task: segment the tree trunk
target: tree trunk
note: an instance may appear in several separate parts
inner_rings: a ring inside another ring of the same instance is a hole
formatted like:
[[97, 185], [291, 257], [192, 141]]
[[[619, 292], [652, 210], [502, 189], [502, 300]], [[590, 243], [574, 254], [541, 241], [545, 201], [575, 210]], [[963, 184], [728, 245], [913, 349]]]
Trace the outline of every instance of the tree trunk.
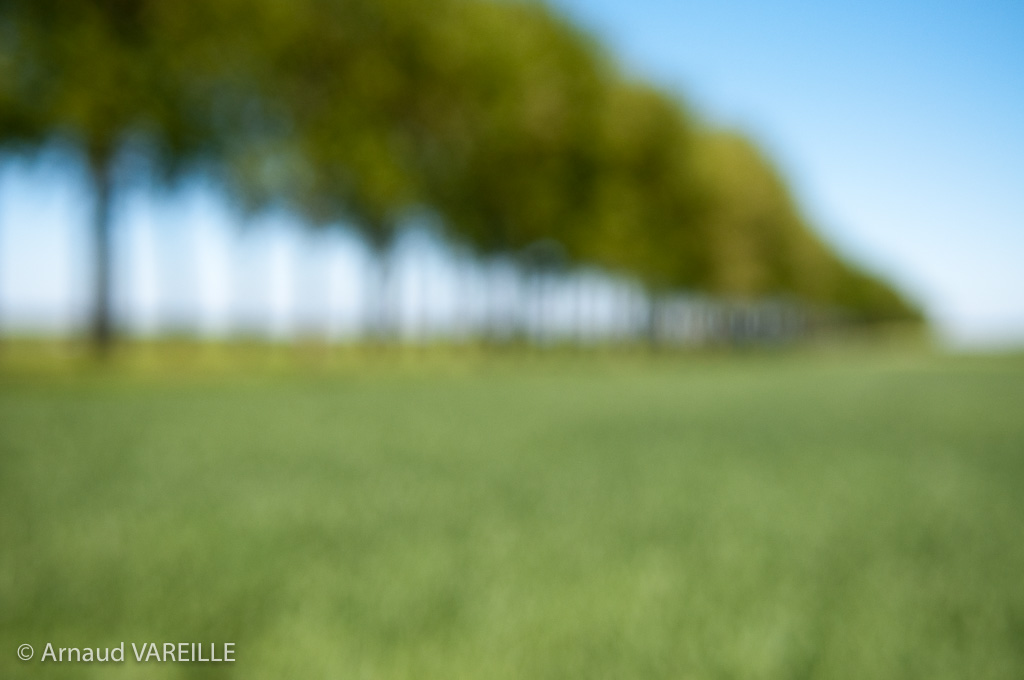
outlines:
[[661, 312], [662, 307], [660, 297], [656, 292], [650, 292], [647, 297], [648, 303], [647, 307], [646, 328], [646, 336], [648, 347], [652, 350], [657, 350], [661, 348], [662, 343]]
[[397, 330], [394, 317], [395, 313], [393, 306], [392, 255], [386, 247], [373, 248], [373, 263], [369, 269], [369, 277], [366, 282], [364, 327], [365, 337], [370, 345], [383, 345], [393, 340]]
[[93, 157], [90, 162], [90, 172], [94, 195], [93, 230], [94, 241], [93, 246], [93, 306], [89, 332], [89, 337], [93, 350], [98, 357], [105, 358], [111, 352], [114, 336], [112, 313], [111, 264], [112, 260], [111, 220], [113, 189], [113, 164], [109, 155], [100, 154]]
[[573, 307], [571, 311], [573, 327], [570, 332], [572, 339], [579, 348], [585, 347], [587, 343], [588, 321], [587, 317], [588, 307], [587, 282], [584, 276], [577, 274], [571, 294], [571, 303]]
[[500, 276], [501, 271], [497, 262], [492, 259], [484, 263], [484, 277], [482, 290], [484, 295], [483, 311], [482, 336], [486, 343], [496, 345], [503, 344], [509, 340], [510, 329], [515, 325], [508, 319], [507, 300], [502, 298], [500, 286], [501, 281]]

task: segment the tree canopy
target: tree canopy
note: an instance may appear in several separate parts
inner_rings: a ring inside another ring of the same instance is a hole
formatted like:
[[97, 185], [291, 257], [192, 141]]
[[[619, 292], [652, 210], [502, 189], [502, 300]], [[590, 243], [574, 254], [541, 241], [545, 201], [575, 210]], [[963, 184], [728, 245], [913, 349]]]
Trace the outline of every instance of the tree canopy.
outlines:
[[[868, 322], [919, 318], [919, 314], [888, 284], [843, 260], [808, 226], [779, 173], [752, 142], [739, 133], [715, 130], [692, 116], [679, 101], [651, 85], [624, 76], [598, 44], [541, 3], [492, 0], [438, 0], [427, 5], [411, 0], [212, 0], [171, 3], [154, 0], [3, 0], [0, 4], [0, 145], [35, 149], [58, 136], [75, 144], [87, 159], [97, 200], [98, 271], [107, 269], [112, 168], [127, 145], [137, 145], [168, 177], [199, 165], [219, 176], [228, 192], [250, 207], [283, 202], [315, 225], [355, 223], [373, 246], [385, 249], [408, 211], [422, 208], [437, 213], [449, 237], [485, 255], [521, 255], [540, 242], [557, 242], [569, 260], [628, 274], [655, 290], [683, 289], [742, 299], [784, 295], [818, 306], [840, 308], [848, 318]], [[94, 333], [102, 343], [110, 335], [109, 282], [99, 275]]]

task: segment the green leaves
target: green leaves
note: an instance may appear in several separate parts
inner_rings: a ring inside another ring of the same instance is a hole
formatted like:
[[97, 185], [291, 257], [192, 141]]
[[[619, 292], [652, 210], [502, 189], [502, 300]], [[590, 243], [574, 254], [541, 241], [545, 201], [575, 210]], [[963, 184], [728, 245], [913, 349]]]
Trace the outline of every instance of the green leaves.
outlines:
[[229, 193], [250, 209], [284, 204], [313, 224], [356, 223], [373, 246], [386, 247], [406, 214], [424, 209], [438, 215], [452, 237], [485, 254], [520, 254], [537, 242], [558, 241], [570, 261], [594, 264], [636, 277], [653, 289], [688, 288], [737, 298], [789, 294], [817, 304], [846, 306], [864, 319], [915, 315], [889, 287], [843, 262], [809, 229], [772, 164], [742, 135], [710, 130], [690, 117], [676, 98], [621, 75], [595, 42], [540, 3], [487, 0], [436, 0], [428, 6], [413, 0], [214, 0], [170, 3], [153, 0], [7, 0], [0, 7], [0, 144], [39, 144], [57, 135], [73, 139], [96, 164], [111, 163], [132, 139], [145, 139], [149, 155], [168, 178], [199, 165], [219, 176]]

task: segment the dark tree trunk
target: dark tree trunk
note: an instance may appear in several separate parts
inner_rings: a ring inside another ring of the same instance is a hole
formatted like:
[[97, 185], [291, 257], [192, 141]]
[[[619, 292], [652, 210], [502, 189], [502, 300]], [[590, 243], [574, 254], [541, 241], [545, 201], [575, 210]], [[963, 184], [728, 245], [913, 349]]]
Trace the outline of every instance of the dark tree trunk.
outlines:
[[571, 313], [573, 324], [570, 334], [576, 345], [581, 348], [587, 344], [587, 323], [588, 301], [586, 281], [583, 276], [577, 275], [571, 295], [571, 303], [573, 307]]
[[372, 345], [384, 345], [394, 340], [397, 331], [394, 289], [392, 254], [388, 248], [383, 246], [374, 248], [373, 266], [370, 267], [369, 278], [365, 292], [365, 305], [364, 330], [367, 341]]
[[505, 343], [508, 339], [510, 325], [507, 312], [507, 305], [500, 294], [500, 270], [495, 261], [491, 260], [484, 264], [483, 295], [484, 293], [482, 336], [486, 343], [497, 345]]
[[547, 300], [545, 274], [539, 270], [535, 270], [530, 275], [532, 294], [532, 301], [530, 337], [533, 344], [539, 348], [546, 343], [546, 304]]
[[662, 306], [660, 296], [654, 292], [648, 293], [648, 308], [646, 320], [646, 338], [648, 346], [651, 350], [657, 350], [661, 348], [662, 342], [661, 314]]
[[113, 190], [113, 164], [109, 155], [100, 154], [94, 156], [90, 162], [90, 172], [95, 202], [93, 216], [93, 266], [93, 306], [89, 332], [89, 338], [97, 357], [104, 358], [109, 355], [114, 339], [112, 312], [111, 264], [112, 258], [111, 222]]
[[475, 287], [471, 260], [469, 256], [455, 251], [452, 264], [457, 285], [451, 333], [453, 342], [472, 342], [474, 338], [472, 298]]

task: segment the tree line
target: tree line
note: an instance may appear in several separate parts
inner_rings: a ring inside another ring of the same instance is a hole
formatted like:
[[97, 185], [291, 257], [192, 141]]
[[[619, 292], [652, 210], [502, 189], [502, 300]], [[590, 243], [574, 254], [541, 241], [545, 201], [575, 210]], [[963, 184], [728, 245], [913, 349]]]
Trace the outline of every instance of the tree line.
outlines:
[[0, 0], [0, 145], [9, 151], [32, 151], [60, 138], [81, 150], [94, 198], [95, 302], [90, 336], [101, 349], [112, 341], [110, 262], [111, 209], [125, 157], [142, 158], [166, 183], [198, 171], [216, 178], [226, 194], [249, 211], [284, 205], [315, 229], [352, 224], [375, 250], [385, 254], [410, 214], [428, 212], [443, 226], [446, 237], [484, 258], [512, 258], [529, 272], [585, 263], [642, 282], [653, 298], [682, 289], [734, 300], [786, 298], [859, 324], [921, 320], [921, 314], [890, 285], [844, 260], [817, 236], [794, 202], [784, 180], [757, 146], [739, 132], [718, 130], [698, 120], [676, 98], [622, 73], [598, 43], [541, 3], [510, 0], [206, 0]]

